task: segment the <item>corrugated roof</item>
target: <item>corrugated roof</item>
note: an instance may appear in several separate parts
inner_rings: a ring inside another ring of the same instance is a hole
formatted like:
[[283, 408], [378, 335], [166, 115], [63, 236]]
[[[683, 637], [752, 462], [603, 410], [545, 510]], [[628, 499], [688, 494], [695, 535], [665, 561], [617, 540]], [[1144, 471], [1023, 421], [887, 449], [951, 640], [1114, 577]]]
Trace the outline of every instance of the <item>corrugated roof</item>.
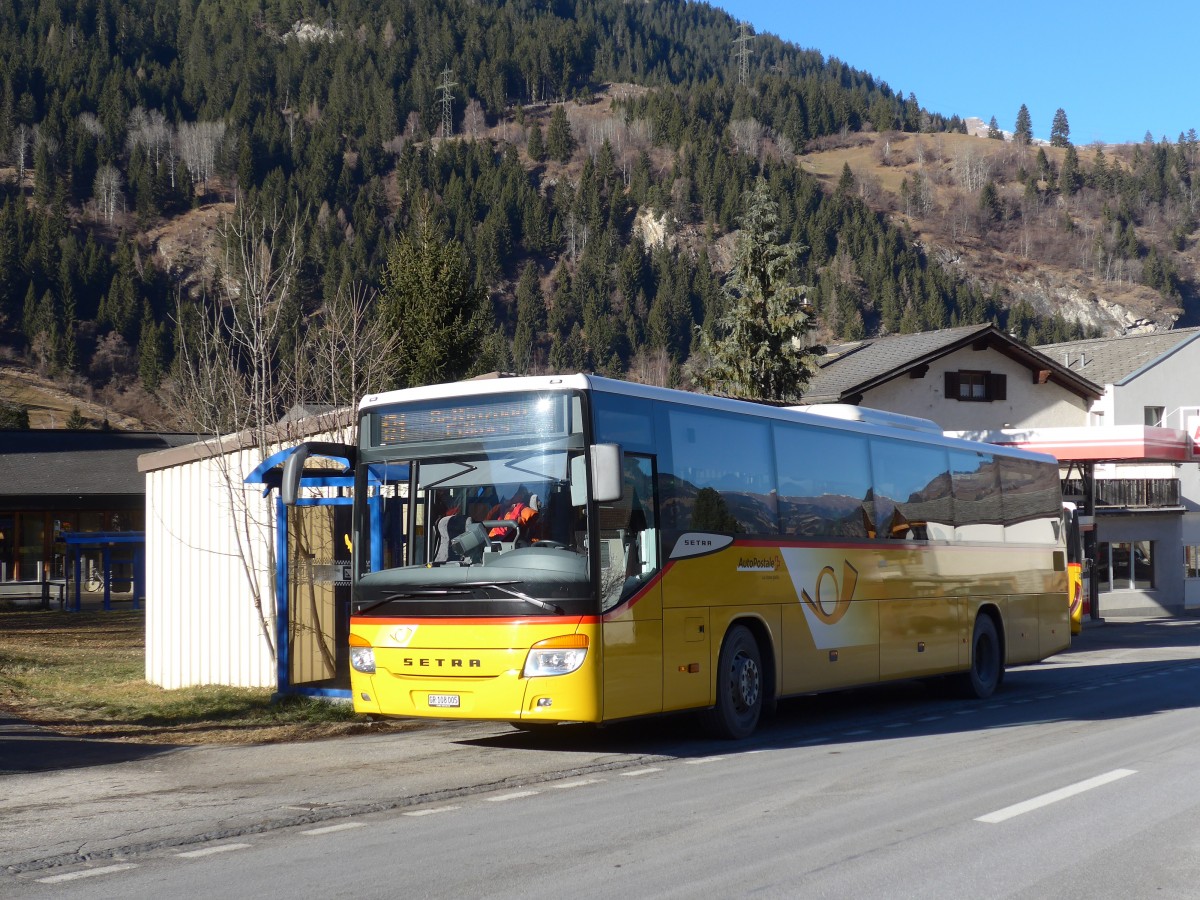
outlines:
[[1120, 385], [1145, 368], [1157, 362], [1182, 346], [1200, 337], [1200, 328], [1195, 327], [1168, 331], [1075, 341], [1043, 345], [1035, 348], [1060, 364], [1100, 385]]
[[138, 457], [145, 453], [188, 444], [198, 440], [195, 434], [101, 431], [34, 430], [24, 431], [0, 431], [0, 497], [116, 495], [140, 495], [145, 493], [145, 479], [138, 469]]

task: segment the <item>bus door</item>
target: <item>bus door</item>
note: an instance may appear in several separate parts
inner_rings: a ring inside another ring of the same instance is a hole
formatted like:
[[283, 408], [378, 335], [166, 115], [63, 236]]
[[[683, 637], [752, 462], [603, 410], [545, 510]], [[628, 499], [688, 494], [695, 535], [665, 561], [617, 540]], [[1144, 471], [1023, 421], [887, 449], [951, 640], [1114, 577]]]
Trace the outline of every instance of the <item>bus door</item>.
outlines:
[[661, 543], [657, 517], [656, 483], [653, 457], [625, 453], [623, 464], [624, 489], [620, 501], [598, 505], [599, 568], [603, 637], [603, 718], [613, 719], [663, 711], [662, 689], [663, 619], [661, 583], [656, 577], [661, 567]]

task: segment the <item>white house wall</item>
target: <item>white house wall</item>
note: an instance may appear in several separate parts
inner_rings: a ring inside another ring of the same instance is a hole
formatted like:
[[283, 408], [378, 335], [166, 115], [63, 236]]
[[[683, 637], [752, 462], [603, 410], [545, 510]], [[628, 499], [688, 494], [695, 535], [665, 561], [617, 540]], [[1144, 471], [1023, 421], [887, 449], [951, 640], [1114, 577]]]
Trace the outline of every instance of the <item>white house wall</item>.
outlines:
[[[214, 684], [244, 687], [271, 688], [276, 686], [276, 663], [254, 607], [250, 578], [257, 579], [272, 642], [275, 634], [270, 546], [274, 538], [269, 515], [275, 496], [263, 498], [260, 486], [243, 486], [240, 481], [259, 463], [257, 452], [246, 451], [146, 472], [146, 679], [167, 689]], [[254, 571], [247, 573], [237, 539], [238, 525], [246, 510], [251, 526], [242, 539]], [[236, 488], [232, 499], [221, 466], [229, 465]]]
[[[932, 362], [923, 378], [897, 377], [865, 393], [860, 405], [931, 419], [947, 430], [975, 431], [1009, 427], [1086, 425], [1088, 402], [1081, 397], [1053, 383], [1033, 384], [1031, 369], [996, 351], [965, 348]], [[947, 399], [945, 395], [945, 372], [961, 370], [985, 371], [1006, 374], [1006, 400], [986, 402]]]
[[[1110, 412], [1108, 417], [1111, 424], [1144, 425], [1146, 407], [1164, 407], [1165, 427], [1184, 429], [1187, 423], [1180, 413], [1181, 408], [1200, 407], [1200, 340], [1192, 340], [1120, 384], [1109, 386], [1106, 396]], [[1200, 608], [1200, 579], [1184, 578], [1183, 546], [1200, 546], [1200, 465], [1190, 462], [1178, 465], [1173, 473], [1165, 476], [1179, 478], [1181, 504], [1186, 511], [1177, 517], [1174, 533], [1161, 536], [1161, 552], [1168, 570], [1160, 593], [1168, 607], [1192, 609]], [[1131, 468], [1119, 467], [1112, 477], [1144, 477]]]

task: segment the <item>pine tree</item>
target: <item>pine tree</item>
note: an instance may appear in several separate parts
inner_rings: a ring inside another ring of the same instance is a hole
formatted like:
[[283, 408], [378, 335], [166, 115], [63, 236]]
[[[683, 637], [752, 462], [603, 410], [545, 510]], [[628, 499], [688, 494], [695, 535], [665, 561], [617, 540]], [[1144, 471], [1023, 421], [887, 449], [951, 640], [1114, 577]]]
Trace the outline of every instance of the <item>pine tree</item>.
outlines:
[[540, 124], [535, 120], [530, 127], [527, 144], [527, 151], [531, 159], [536, 162], [541, 162], [545, 161], [547, 155], [545, 143], [542, 130]]
[[1073, 145], [1068, 144], [1064, 157], [1062, 169], [1059, 178], [1059, 189], [1065, 195], [1073, 195], [1080, 188], [1081, 176], [1078, 155], [1076, 149]]
[[462, 245], [457, 240], [447, 240], [436, 226], [430, 202], [426, 201], [419, 211], [416, 226], [397, 240], [389, 253], [384, 271], [379, 313], [386, 329], [398, 337], [392, 372], [397, 386], [409, 387], [456, 380], [469, 373], [476, 358], [479, 343], [487, 328], [486, 293], [473, 283]]
[[516, 288], [516, 325], [514, 331], [512, 354], [515, 367], [520, 372], [529, 372], [537, 357], [537, 345], [539, 336], [546, 326], [546, 314], [545, 301], [540, 288], [537, 266], [530, 261], [523, 269]]
[[1052, 123], [1050, 135], [1050, 140], [1051, 146], [1066, 148], [1070, 143], [1069, 139], [1070, 131], [1066, 113], [1062, 108], [1058, 108], [1055, 113]]
[[575, 146], [575, 141], [564, 105], [560, 104], [554, 107], [548, 128], [546, 139], [546, 146], [548, 154], [551, 158], [564, 163], [570, 159]]
[[797, 243], [783, 243], [779, 230], [778, 204], [771, 198], [766, 180], [760, 176], [743, 197], [742, 230], [737, 240], [733, 268], [724, 287], [727, 298], [727, 311], [718, 322], [716, 339], [701, 338], [701, 347], [710, 359], [710, 367], [697, 378], [705, 389], [741, 398], [798, 401], [822, 348], [807, 344], [814, 322], [803, 304], [803, 289], [795, 283], [797, 261], [806, 248]]
[[989, 122], [987, 137], [990, 139], [999, 140], [1003, 140], [1003, 134], [999, 127], [995, 116], [993, 115]]
[[1026, 105], [1022, 104], [1017, 115], [1014, 131], [1014, 140], [1023, 144], [1030, 144], [1033, 139], [1031, 116]]

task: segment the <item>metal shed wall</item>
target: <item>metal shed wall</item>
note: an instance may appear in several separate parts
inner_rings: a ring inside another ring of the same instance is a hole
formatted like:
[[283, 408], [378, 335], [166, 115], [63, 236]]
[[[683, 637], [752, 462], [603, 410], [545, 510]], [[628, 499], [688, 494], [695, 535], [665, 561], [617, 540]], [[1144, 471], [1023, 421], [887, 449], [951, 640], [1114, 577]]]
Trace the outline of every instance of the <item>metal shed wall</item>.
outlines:
[[276, 634], [271, 547], [274, 540], [273, 495], [262, 497], [261, 486], [243, 485], [242, 480], [259, 462], [257, 451], [241, 450], [146, 472], [146, 680], [170, 689], [206, 684], [276, 688], [275, 659], [255, 609], [250, 579], [257, 581], [270, 636]]

